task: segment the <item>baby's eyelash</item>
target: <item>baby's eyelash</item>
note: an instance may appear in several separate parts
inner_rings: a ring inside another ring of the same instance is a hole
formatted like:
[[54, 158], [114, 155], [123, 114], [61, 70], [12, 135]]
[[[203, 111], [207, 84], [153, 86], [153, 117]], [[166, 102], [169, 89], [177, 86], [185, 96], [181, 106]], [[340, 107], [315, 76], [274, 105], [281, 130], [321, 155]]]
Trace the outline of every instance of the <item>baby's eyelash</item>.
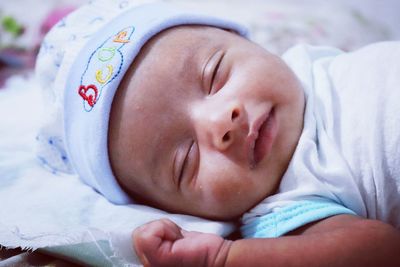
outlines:
[[213, 93], [212, 91], [215, 79], [219, 70], [220, 66], [225, 54], [222, 54], [217, 64], [216, 64], [212, 73], [212, 76], [210, 80], [209, 93], [209, 94]]
[[185, 156], [181, 165], [180, 171], [179, 174], [178, 182], [179, 186], [181, 182], [182, 181], [185, 169], [187, 169], [189, 162], [188, 163], [189, 154], [191, 150], [193, 145], [194, 145], [194, 141], [193, 140], [191, 144], [188, 148], [186, 152]]

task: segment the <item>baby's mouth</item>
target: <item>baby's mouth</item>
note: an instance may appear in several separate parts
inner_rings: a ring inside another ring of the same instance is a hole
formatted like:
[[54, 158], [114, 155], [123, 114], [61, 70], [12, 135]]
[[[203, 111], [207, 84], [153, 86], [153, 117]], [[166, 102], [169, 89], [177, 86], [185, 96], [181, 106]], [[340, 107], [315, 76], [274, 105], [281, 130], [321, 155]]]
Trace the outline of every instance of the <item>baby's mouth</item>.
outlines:
[[276, 128], [275, 111], [273, 107], [271, 110], [259, 118], [254, 124], [248, 137], [249, 138], [250, 146], [249, 156], [250, 166], [251, 169], [255, 168], [265, 157], [270, 151], [277, 131]]

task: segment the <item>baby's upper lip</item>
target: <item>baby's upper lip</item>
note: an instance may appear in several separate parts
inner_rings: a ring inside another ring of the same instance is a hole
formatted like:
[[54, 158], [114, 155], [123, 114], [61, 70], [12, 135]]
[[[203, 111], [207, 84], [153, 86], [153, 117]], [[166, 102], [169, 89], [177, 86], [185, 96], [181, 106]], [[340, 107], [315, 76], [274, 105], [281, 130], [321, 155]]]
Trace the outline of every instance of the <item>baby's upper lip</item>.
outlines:
[[249, 130], [250, 128], [249, 133], [246, 138], [246, 146], [250, 168], [254, 168], [255, 167], [254, 150], [256, 141], [259, 135], [259, 131], [263, 123], [266, 121], [270, 114], [270, 110], [261, 115], [251, 124]]

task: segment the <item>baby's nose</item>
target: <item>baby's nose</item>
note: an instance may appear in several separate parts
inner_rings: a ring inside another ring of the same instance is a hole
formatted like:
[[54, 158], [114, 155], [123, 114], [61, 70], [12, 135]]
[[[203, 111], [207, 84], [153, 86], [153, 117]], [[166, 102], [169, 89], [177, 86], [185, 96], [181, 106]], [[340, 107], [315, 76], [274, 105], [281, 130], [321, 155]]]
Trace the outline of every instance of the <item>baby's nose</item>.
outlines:
[[246, 122], [246, 116], [244, 107], [239, 103], [232, 103], [224, 107], [217, 107], [212, 111], [208, 112], [208, 116], [203, 117], [202, 131], [206, 136], [205, 138], [209, 144], [211, 146], [220, 151], [225, 151], [241, 138], [243, 138], [247, 135], [248, 129], [248, 125]]

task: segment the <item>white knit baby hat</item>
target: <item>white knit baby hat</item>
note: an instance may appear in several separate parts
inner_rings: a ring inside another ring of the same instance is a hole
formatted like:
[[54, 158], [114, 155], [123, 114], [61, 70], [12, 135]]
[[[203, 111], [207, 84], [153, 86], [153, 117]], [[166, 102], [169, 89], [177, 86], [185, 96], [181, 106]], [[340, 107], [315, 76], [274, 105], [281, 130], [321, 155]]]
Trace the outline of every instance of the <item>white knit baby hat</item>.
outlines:
[[235, 31], [242, 35], [246, 34], [245, 29], [234, 22], [178, 8], [164, 2], [100, 0], [90, 2], [69, 15], [58, 23], [47, 35], [42, 45], [37, 61], [36, 72], [43, 88], [46, 110], [43, 126], [38, 135], [38, 156], [42, 163], [56, 173], [62, 172], [76, 173], [82, 180], [115, 204], [125, 204], [133, 202], [129, 196], [122, 190], [114, 176], [110, 165], [107, 145], [109, 116], [114, 95], [125, 73], [142, 47], [151, 37], [168, 28], [179, 25], [208, 25]]

